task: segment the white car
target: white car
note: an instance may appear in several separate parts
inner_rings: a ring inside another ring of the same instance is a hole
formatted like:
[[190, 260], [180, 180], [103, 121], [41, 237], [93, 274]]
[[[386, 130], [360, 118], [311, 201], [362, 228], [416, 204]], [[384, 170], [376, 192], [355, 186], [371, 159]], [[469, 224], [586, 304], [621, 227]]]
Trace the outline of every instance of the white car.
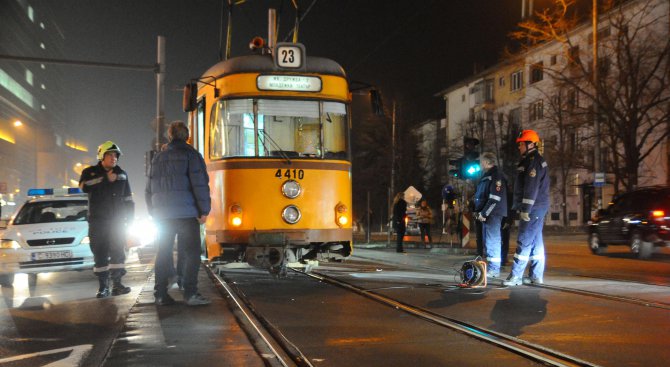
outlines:
[[10, 220], [6, 228], [0, 232], [0, 286], [12, 286], [15, 273], [38, 274], [36, 273], [89, 269], [93, 268], [94, 262], [89, 243], [87, 218], [88, 204], [87, 196], [76, 189], [30, 189], [27, 194], [33, 197], [25, 202], [18, 211]]

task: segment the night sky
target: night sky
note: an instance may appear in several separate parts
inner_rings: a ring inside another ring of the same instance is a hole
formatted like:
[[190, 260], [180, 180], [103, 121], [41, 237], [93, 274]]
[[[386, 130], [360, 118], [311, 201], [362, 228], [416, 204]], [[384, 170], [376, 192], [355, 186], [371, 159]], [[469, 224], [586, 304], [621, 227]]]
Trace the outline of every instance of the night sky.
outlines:
[[[477, 64], [480, 70], [497, 62], [507, 41], [507, 35], [519, 20], [522, 0], [416, 0], [412, 1], [378, 0], [297, 0], [304, 12], [312, 5], [300, 26], [299, 41], [306, 46], [307, 54], [332, 58], [342, 65], [351, 80], [377, 85], [386, 98], [396, 98], [418, 123], [428, 117], [444, 117], [443, 103], [434, 94], [471, 75]], [[48, 10], [48, 16], [57, 24], [65, 39], [65, 59], [132, 64], [154, 64], [156, 60], [157, 35], [166, 36], [167, 62], [165, 121], [187, 118], [181, 110], [181, 89], [188, 80], [199, 76], [218, 60], [221, 5], [221, 0], [105, 0], [31, 0], [37, 10]], [[156, 105], [155, 76], [150, 72], [67, 66], [57, 66], [63, 73], [66, 122], [71, 134], [85, 140], [91, 149], [92, 160], [98, 143], [110, 139], [118, 143], [125, 153], [119, 164], [128, 171], [139, 205], [143, 208], [144, 152], [150, 149], [154, 134], [151, 124], [155, 117]], [[285, 40], [294, 23], [295, 13], [289, 0], [249, 0], [234, 9], [232, 56], [248, 54], [248, 43], [255, 36], [267, 37], [267, 8], [272, 7], [278, 11], [280, 25], [279, 40]]]

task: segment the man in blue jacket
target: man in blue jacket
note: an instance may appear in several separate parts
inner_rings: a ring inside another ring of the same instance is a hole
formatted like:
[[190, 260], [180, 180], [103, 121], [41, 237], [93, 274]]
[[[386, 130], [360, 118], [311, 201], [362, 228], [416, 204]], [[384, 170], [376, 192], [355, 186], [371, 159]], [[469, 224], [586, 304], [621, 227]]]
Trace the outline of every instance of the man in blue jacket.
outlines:
[[490, 152], [486, 152], [482, 154], [480, 161], [482, 166], [485, 171], [477, 186], [475, 197], [475, 211], [477, 214], [476, 219], [480, 221], [482, 226], [482, 234], [487, 263], [487, 277], [495, 278], [499, 277], [501, 265], [501, 223], [503, 219], [507, 214], [507, 198], [505, 181], [502, 173], [496, 165], [496, 158], [494, 154]]
[[156, 221], [159, 227], [158, 252], [155, 265], [155, 301], [157, 305], [170, 305], [176, 303], [168, 293], [168, 287], [171, 278], [175, 276], [173, 257], [173, 246], [176, 235], [178, 248], [185, 258], [180, 261], [184, 265], [182, 284], [184, 291], [184, 299], [189, 306], [208, 305], [211, 301], [198, 293], [197, 284], [201, 250], [200, 243], [200, 224], [205, 223], [211, 208], [211, 202], [209, 190], [209, 178], [203, 157], [191, 146], [186, 142], [189, 136], [188, 128], [181, 120], [170, 124], [168, 130], [169, 144], [153, 158], [145, 195], [149, 213]]
[[549, 208], [550, 200], [549, 188], [550, 180], [547, 164], [538, 151], [539, 135], [533, 130], [523, 130], [516, 141], [522, 157], [517, 167], [517, 177], [515, 183], [513, 202], [513, 209], [518, 211], [520, 220], [517, 238], [517, 246], [511, 273], [503, 285], [510, 286], [516, 286], [523, 283], [523, 275], [526, 265], [530, 262], [528, 282], [542, 285], [545, 262], [545, 253], [542, 233], [545, 216]]

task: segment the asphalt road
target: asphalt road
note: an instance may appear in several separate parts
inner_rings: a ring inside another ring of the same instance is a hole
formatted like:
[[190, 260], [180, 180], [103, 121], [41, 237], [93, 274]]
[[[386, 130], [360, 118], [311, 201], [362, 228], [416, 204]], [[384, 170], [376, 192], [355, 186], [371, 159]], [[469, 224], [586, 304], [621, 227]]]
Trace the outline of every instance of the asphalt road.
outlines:
[[[495, 284], [479, 289], [463, 289], [456, 287], [460, 265], [473, 256], [455, 254], [443, 249], [410, 249], [407, 255], [396, 254], [392, 249], [357, 249], [355, 258], [340, 264], [321, 264], [317, 271], [349, 283], [367, 292], [382, 295], [411, 306], [576, 357], [602, 366], [662, 366], [670, 358], [670, 251], [663, 249], [649, 260], [639, 260], [622, 248], [611, 248], [607, 256], [591, 255], [584, 235], [547, 236], [547, 288], [524, 286], [506, 289]], [[519, 355], [423, 320], [405, 312], [335, 286], [293, 273], [286, 279], [277, 280], [262, 272], [251, 270], [227, 273], [260, 313], [301, 351], [314, 366], [378, 366], [486, 365], [515, 366], [536, 364]], [[128, 266], [130, 273], [124, 278], [133, 290], [130, 294], [100, 300], [95, 298], [97, 281], [90, 271], [40, 274], [35, 285], [30, 285], [26, 275], [17, 275], [14, 288], [1, 288], [4, 302], [0, 302], [0, 365], [23, 366], [42, 366], [54, 363], [70, 366], [96, 366], [100, 364], [125, 326], [131, 308], [148, 309], [153, 307], [136, 307], [143, 299], [139, 292], [146, 284], [152, 270], [152, 261], [130, 256]], [[191, 323], [211, 313], [211, 306], [203, 312], [173, 309], [158, 312], [157, 332], [172, 339], [168, 346], [173, 351], [181, 349], [183, 360], [190, 360], [188, 345], [200, 351], [225, 343], [230, 351], [239, 350], [225, 333], [213, 333], [222, 340], [204, 340], [182, 346], [174, 313], [180, 310]], [[216, 307], [226, 307], [228, 303], [216, 301]], [[559, 288], [570, 288], [580, 292], [565, 291]]]

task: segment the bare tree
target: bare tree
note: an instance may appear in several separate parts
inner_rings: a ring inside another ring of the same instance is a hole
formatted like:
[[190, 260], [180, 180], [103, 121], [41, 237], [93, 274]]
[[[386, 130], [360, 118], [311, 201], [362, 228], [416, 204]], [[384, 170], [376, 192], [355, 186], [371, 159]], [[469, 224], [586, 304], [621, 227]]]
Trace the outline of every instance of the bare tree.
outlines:
[[612, 144], [608, 161], [612, 163], [611, 172], [615, 174], [615, 181], [628, 191], [636, 187], [643, 172], [640, 168], [645, 160], [655, 153], [657, 148], [668, 140], [670, 119], [670, 49], [668, 1], [658, 0], [607, 1], [603, 8], [604, 14], [599, 20], [599, 39], [598, 80], [594, 81], [590, 60], [585, 60], [579, 42], [587, 32], [577, 30], [579, 18], [569, 15], [575, 0], [555, 0], [555, 7], [536, 14], [533, 19], [519, 24], [520, 30], [511, 35], [527, 47], [553, 42], [561, 43], [566, 62], [544, 69], [547, 75], [560, 85], [572, 86], [590, 105], [597, 105], [600, 119], [604, 124], [603, 134], [611, 134], [603, 139]]

